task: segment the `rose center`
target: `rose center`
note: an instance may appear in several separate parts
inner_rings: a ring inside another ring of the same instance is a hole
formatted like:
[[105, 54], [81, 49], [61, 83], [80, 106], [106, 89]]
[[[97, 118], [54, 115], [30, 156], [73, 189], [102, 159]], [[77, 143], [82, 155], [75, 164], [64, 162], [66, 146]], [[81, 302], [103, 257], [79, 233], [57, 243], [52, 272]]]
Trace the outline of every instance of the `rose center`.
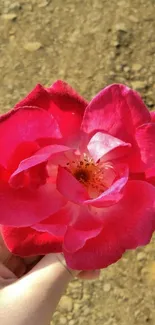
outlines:
[[91, 197], [96, 197], [105, 191], [111, 185], [114, 180], [116, 176], [115, 172], [112, 165], [110, 163], [106, 164], [99, 161], [95, 163], [92, 158], [89, 157], [84, 154], [81, 158], [82, 159], [77, 159], [80, 157], [77, 157], [73, 162], [73, 160], [67, 163], [66, 169], [81, 183], [86, 187]]
[[87, 170], [83, 169], [84, 170], [76, 170], [74, 174], [74, 177], [78, 180], [83, 183], [84, 181], [84, 183], [88, 182], [88, 181], [90, 177], [90, 176]]

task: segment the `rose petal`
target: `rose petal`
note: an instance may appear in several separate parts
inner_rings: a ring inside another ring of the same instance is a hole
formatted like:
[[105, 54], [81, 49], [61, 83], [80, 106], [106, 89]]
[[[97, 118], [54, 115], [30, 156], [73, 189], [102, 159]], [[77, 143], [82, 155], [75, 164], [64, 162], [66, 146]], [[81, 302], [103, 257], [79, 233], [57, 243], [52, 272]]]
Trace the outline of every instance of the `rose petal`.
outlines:
[[76, 217], [77, 219], [78, 211], [78, 206], [70, 202], [68, 202], [65, 206], [56, 213], [44, 220], [39, 223], [32, 226], [32, 228], [42, 232], [47, 232], [52, 234], [56, 236], [64, 236], [65, 233], [68, 225], [72, 224], [73, 221]]
[[[69, 250], [69, 252], [74, 252], [78, 251], [80, 248], [84, 246], [87, 240], [95, 237], [101, 232], [102, 228], [93, 229], [88, 231], [80, 230], [80, 231], [71, 227], [68, 227], [66, 232], [65, 234], [64, 247], [64, 251], [67, 256], [67, 246]], [[83, 269], [83, 267], [79, 269]], [[81, 265], [83, 265], [82, 263]]]
[[[64, 244], [64, 252], [67, 263], [70, 268], [80, 270], [98, 269], [106, 267], [111, 264], [116, 262], [121, 257], [125, 250], [148, 244], [151, 238], [155, 225], [155, 210], [154, 206], [155, 200], [155, 188], [151, 185], [142, 181], [129, 181], [126, 190], [124, 197], [117, 205], [103, 210], [99, 209], [93, 210], [96, 215], [98, 210], [101, 218], [103, 212], [103, 227], [101, 232], [96, 237], [87, 240], [85, 245], [78, 246], [80, 250], [74, 249], [70, 246], [66, 249]], [[74, 241], [74, 246], [76, 245]]]
[[123, 85], [119, 84], [114, 84], [107, 87], [97, 94], [92, 100], [87, 107], [85, 113], [83, 120], [82, 126], [82, 130], [88, 133], [95, 131], [104, 131], [126, 142], [131, 143], [132, 138], [135, 128], [144, 123], [150, 122], [151, 117], [149, 112], [138, 93]]
[[131, 173], [143, 173], [145, 170], [145, 166], [141, 158], [140, 148], [138, 146], [136, 142], [136, 139], [133, 140], [135, 141], [133, 141], [130, 155], [126, 156], [122, 159], [121, 158], [121, 162], [124, 162], [124, 164], [128, 164], [130, 172]]
[[88, 102], [75, 91], [70, 85], [63, 81], [59, 80], [58, 80], [50, 87], [46, 89], [49, 92], [57, 106], [62, 110], [73, 110], [73, 106], [75, 110], [79, 111], [80, 114], [83, 115], [85, 109], [88, 104]]
[[43, 138], [60, 138], [61, 135], [58, 127], [57, 123], [53, 117], [46, 111], [36, 107], [23, 107], [16, 110], [17, 111], [12, 111], [7, 114], [0, 116], [0, 152], [3, 153], [0, 157], [0, 164], [7, 168], [7, 165], [15, 151], [18, 146], [25, 142], [33, 142], [38, 139]]
[[47, 88], [42, 87], [41, 85], [37, 85], [33, 91], [24, 99], [18, 103], [15, 107], [30, 105], [37, 106], [47, 110], [51, 113], [57, 121], [59, 125], [61, 132], [63, 136], [64, 143], [70, 143], [76, 142], [79, 136], [80, 128], [84, 111], [88, 103], [80, 96], [66, 83], [60, 80], [56, 81], [51, 87]]
[[146, 179], [152, 178], [153, 177], [154, 179], [155, 175], [155, 165], [151, 168], [147, 169], [145, 173]]
[[124, 142], [110, 135], [105, 133], [97, 132], [91, 139], [88, 144], [88, 152], [89, 150], [91, 156], [94, 160], [96, 163], [101, 157], [103, 161], [110, 161], [113, 159], [121, 158], [131, 152], [130, 151], [131, 144], [127, 143]]
[[28, 141], [30, 142], [25, 141], [18, 145], [14, 151], [12, 156], [11, 156], [9, 161], [8, 162], [7, 167], [10, 174], [11, 175], [16, 169], [21, 161], [29, 157], [39, 150], [40, 146], [39, 145], [36, 141], [32, 142]]
[[[120, 148], [119, 146], [108, 152], [101, 159], [104, 161], [115, 159], [120, 159], [121, 157], [121, 162], [125, 164], [128, 164], [130, 172], [134, 173], [143, 172], [144, 170], [144, 164], [141, 159], [140, 150], [137, 144], [135, 137], [135, 132], [130, 138], [131, 143], [129, 143], [122, 141], [122, 146], [121, 144], [121, 140], [111, 136], [111, 140], [117, 139], [120, 143]], [[97, 145], [97, 143], [94, 143], [95, 144], [93, 147], [93, 139], [97, 134], [106, 134], [102, 132], [98, 132], [96, 133], [95, 131], [90, 134], [83, 133], [82, 137], [81, 138], [80, 148], [81, 152], [85, 152], [88, 156], [90, 154], [88, 148], [89, 141], [91, 144], [90, 147], [91, 153], [94, 157], [95, 160], [95, 154], [96, 156], [96, 161], [99, 156], [100, 156], [100, 152], [104, 152], [101, 142], [100, 144], [98, 140], [98, 144], [97, 148], [101, 147], [99, 148], [101, 149], [96, 152], [95, 151], [95, 145]], [[111, 135], [107, 134], [106, 133], [107, 137]], [[92, 144], [90, 141], [92, 140]], [[123, 145], [123, 143], [125, 144], [127, 145]]]
[[59, 80], [56, 81], [56, 82], [52, 84], [49, 88], [46, 88], [39, 84], [28, 94], [25, 98], [15, 105], [15, 109], [16, 108], [24, 106], [36, 106], [42, 108], [46, 110], [52, 110], [53, 106], [53, 103], [63, 111], [63, 110], [67, 111], [73, 109], [73, 107], [77, 109], [82, 116], [84, 111], [84, 110], [87, 105], [88, 104], [86, 100], [79, 95], [70, 85], [63, 81]]
[[82, 203], [89, 198], [87, 191], [83, 185], [77, 180], [76, 179], [72, 174], [68, 172], [65, 168], [59, 167], [58, 171], [57, 182], [57, 188], [64, 197], [69, 200], [75, 203], [80, 204]]
[[23, 188], [19, 190], [15, 190], [10, 187], [3, 184], [0, 188], [0, 203], [1, 209], [0, 220], [0, 224], [5, 225], [11, 226], [24, 227], [37, 223], [42, 220], [49, 217], [51, 214], [56, 213], [60, 208], [66, 204], [65, 198], [56, 190], [54, 185], [48, 183], [48, 184], [41, 186], [36, 190], [34, 191]]
[[146, 170], [144, 176], [144, 180], [155, 186], [155, 164], [154, 166]]
[[90, 210], [86, 207], [80, 207], [79, 210], [78, 215], [74, 221], [73, 221], [72, 225], [67, 228], [64, 239], [64, 247], [65, 251], [72, 252], [78, 251], [81, 247], [83, 247], [88, 239], [96, 237], [101, 231], [103, 226], [101, 221], [98, 217], [93, 215]]
[[42, 255], [50, 253], [55, 253], [62, 252], [62, 237], [56, 237], [52, 235], [47, 233], [39, 232], [29, 227], [23, 228], [7, 227], [3, 226], [5, 227], [1, 227], [1, 232], [5, 243], [10, 251], [14, 254], [18, 255], [22, 257], [31, 256]]
[[136, 137], [137, 143], [139, 147], [141, 156], [141, 159], [144, 165], [144, 170], [148, 169], [146, 168], [150, 168], [154, 165], [155, 161], [155, 124], [153, 123], [147, 123], [138, 128], [136, 132]]
[[151, 117], [151, 121], [154, 122], [155, 122], [155, 111], [151, 111], [150, 113]]
[[61, 154], [65, 153], [67, 151], [71, 149], [67, 147], [62, 145], [49, 145], [39, 150], [32, 156], [22, 161], [21, 162], [18, 167], [11, 176], [9, 182], [11, 186], [13, 184], [15, 179], [18, 175], [24, 171], [28, 170], [28, 169], [38, 165], [44, 162], [45, 162], [53, 157], [56, 157], [57, 154], [60, 154], [59, 158], [61, 159]]
[[10, 175], [10, 174], [4, 167], [0, 165], [0, 181], [2, 185], [4, 181], [4, 183], [8, 182]]
[[94, 199], [90, 199], [85, 201], [84, 204], [88, 204], [99, 208], [103, 207], [107, 207], [112, 205], [115, 204], [122, 199], [124, 192], [124, 190], [128, 180], [128, 167], [126, 166], [121, 166], [121, 165], [119, 166], [120, 172], [120, 178], [118, 179], [106, 190], [101, 195]]
[[[114, 238], [107, 238], [105, 231], [100, 231], [99, 235], [95, 235], [97, 237], [90, 239], [87, 240], [87, 236], [85, 246], [75, 252], [71, 253], [66, 250], [63, 246], [63, 251], [67, 264], [71, 269], [82, 270], [90, 270], [101, 269], [106, 267], [114, 263], [119, 259], [121, 258], [125, 250], [119, 243], [120, 242], [116, 239], [116, 235]], [[103, 240], [104, 238], [104, 242], [103, 244]], [[77, 239], [76, 236], [75, 239]], [[74, 244], [75, 246], [75, 241]]]

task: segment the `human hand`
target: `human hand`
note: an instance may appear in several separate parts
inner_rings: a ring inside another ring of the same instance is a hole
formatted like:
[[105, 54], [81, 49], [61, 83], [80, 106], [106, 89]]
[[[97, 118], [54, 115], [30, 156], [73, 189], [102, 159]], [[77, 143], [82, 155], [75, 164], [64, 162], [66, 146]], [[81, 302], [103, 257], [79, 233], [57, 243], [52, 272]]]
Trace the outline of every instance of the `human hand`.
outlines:
[[[1, 325], [11, 325], [13, 318], [16, 325], [23, 325], [27, 324], [31, 325], [38, 324], [36, 325], [49, 324], [51, 319], [51, 316], [54, 312], [61, 297], [70, 281], [76, 276], [82, 279], [96, 279], [99, 275], [99, 270], [95, 271], [77, 271], [69, 269], [66, 264], [62, 254], [51, 254], [41, 257], [35, 257], [22, 259], [22, 258], [12, 255], [5, 246], [1, 236], [0, 237], [0, 321]], [[9, 315], [8, 310], [7, 306], [9, 306]]]
[[[31, 257], [23, 259], [10, 253], [3, 241], [1, 234], [0, 235], [0, 279], [1, 283], [0, 284], [6, 285], [20, 278], [25, 274], [31, 270], [32, 273], [33, 271], [34, 265], [36, 270], [37, 263], [42, 259], [42, 268], [44, 265], [45, 257]], [[89, 280], [97, 278], [99, 276], [100, 272], [99, 270], [85, 271], [77, 271], [69, 269], [66, 264], [62, 254], [50, 254], [53, 255], [53, 262], [57, 262], [61, 264], [71, 275], [73, 277], [77, 276], [78, 278], [83, 279]]]

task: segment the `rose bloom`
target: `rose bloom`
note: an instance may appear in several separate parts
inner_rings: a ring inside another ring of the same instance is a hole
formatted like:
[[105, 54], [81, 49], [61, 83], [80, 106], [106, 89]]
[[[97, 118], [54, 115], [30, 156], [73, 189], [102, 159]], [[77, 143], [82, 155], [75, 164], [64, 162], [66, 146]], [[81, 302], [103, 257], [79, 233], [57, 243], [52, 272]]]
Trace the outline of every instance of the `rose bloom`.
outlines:
[[155, 115], [150, 113], [140, 97], [136, 92], [121, 84], [110, 85], [97, 94], [89, 103], [82, 98], [68, 85], [61, 81], [57, 81], [50, 88], [45, 88], [39, 85], [24, 99], [18, 103], [12, 111], [0, 117], [0, 204], [1, 210], [0, 214], [1, 232], [7, 246], [13, 253], [21, 256], [40, 255], [52, 252], [63, 252], [69, 267], [82, 270], [103, 268], [118, 260], [126, 250], [135, 248], [149, 243], [155, 227], [155, 123]]

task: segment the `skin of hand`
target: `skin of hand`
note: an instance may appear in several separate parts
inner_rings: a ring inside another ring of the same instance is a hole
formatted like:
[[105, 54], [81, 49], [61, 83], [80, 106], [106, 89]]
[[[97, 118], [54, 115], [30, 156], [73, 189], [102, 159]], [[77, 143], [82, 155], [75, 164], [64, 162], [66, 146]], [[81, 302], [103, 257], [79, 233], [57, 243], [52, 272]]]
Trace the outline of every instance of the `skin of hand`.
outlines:
[[22, 258], [12, 255], [6, 247], [0, 234], [0, 325], [12, 325], [12, 319], [16, 325], [43, 325], [49, 325], [52, 315], [54, 312], [61, 297], [65, 291], [70, 281], [75, 277], [82, 279], [90, 280], [98, 278], [100, 273], [100, 270], [86, 271], [77, 271], [69, 269], [66, 264], [62, 254], [51, 254], [41, 257], [34, 257], [22, 259]]

